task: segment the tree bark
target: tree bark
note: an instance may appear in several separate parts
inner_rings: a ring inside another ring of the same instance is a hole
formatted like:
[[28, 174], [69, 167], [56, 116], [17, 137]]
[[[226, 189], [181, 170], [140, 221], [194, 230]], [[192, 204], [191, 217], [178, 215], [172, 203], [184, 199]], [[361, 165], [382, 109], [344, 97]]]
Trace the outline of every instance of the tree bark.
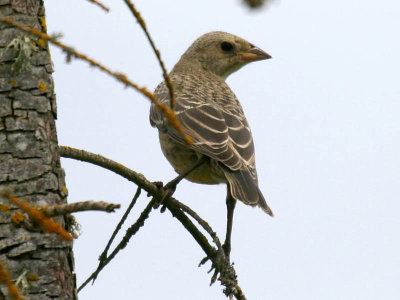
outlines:
[[[65, 185], [64, 172], [61, 167], [55, 123], [56, 115], [56, 104], [52, 74], [53, 70], [47, 43], [35, 37], [23, 38], [24, 34], [17, 29], [1, 23], [0, 30], [0, 188], [11, 188], [14, 195], [29, 202], [33, 206], [53, 205], [66, 203], [67, 191]], [[14, 224], [10, 216], [19, 210], [4, 199], [0, 199], [0, 260], [5, 264], [14, 280], [22, 275], [28, 284], [23, 292], [31, 300], [76, 299], [72, 243], [64, 241], [57, 235], [43, 232], [40, 228], [30, 228]], [[46, 31], [43, 2], [39, 0], [0, 0], [0, 17], [7, 16], [27, 25]], [[13, 47], [6, 48], [16, 38], [26, 41], [26, 46], [35, 45], [30, 53], [23, 50], [12, 43]], [[0, 284], [0, 299], [8, 299], [6, 285]], [[68, 228], [65, 217], [60, 216], [53, 219]], [[24, 55], [29, 59], [27, 64], [23, 62]]]

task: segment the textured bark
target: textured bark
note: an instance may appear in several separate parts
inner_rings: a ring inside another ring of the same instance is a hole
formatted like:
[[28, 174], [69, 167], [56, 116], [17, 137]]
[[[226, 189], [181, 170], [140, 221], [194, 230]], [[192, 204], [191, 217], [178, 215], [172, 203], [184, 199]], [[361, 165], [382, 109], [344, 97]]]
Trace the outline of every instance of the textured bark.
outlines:
[[[47, 44], [32, 37], [30, 37], [37, 45], [37, 49], [30, 54], [29, 65], [16, 72], [13, 64], [20, 51], [14, 48], [5, 49], [12, 40], [23, 35], [16, 29], [0, 23], [0, 188], [10, 187], [14, 195], [27, 201], [32, 205], [52, 205], [66, 203], [66, 190], [63, 170], [60, 164], [55, 123], [56, 115], [56, 105], [53, 80], [51, 74], [53, 70]], [[11, 215], [19, 210], [10, 204], [10, 210], [0, 209], [0, 260], [6, 265], [14, 281], [26, 271], [27, 287], [25, 293], [30, 300], [63, 299], [76, 299], [73, 266], [72, 243], [63, 241], [59, 236], [42, 232], [40, 229], [25, 228], [14, 224], [11, 219]], [[0, 17], [7, 16], [25, 24], [45, 31], [44, 12], [43, 2], [39, 0], [0, 0]], [[6, 286], [0, 284], [0, 299], [8, 299]], [[64, 216], [53, 218], [62, 225], [67, 226]], [[0, 199], [0, 208], [9, 203], [4, 199]]]

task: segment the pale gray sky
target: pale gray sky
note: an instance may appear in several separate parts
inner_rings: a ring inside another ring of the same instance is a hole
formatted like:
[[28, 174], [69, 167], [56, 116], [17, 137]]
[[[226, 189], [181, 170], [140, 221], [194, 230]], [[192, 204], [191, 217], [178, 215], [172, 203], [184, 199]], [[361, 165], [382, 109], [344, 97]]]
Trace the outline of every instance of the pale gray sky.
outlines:
[[[393, 0], [302, 1], [280, 0], [266, 10], [251, 12], [237, 1], [166, 1], [134, 1], [141, 12], [169, 70], [195, 38], [209, 31], [222, 30], [241, 36], [271, 54], [274, 59], [250, 64], [227, 79], [242, 103], [254, 135], [260, 186], [276, 216], [274, 220], [260, 210], [239, 203], [235, 213], [232, 257], [243, 289], [249, 299], [400, 299], [400, 200], [400, 120], [400, 16], [400, 2]], [[58, 108], [57, 124], [59, 143], [102, 154], [144, 174], [150, 180], [168, 181], [176, 175], [160, 151], [156, 130], [148, 122], [149, 102], [136, 92], [122, 87], [118, 82], [77, 60], [67, 66], [60, 51], [52, 48]], [[127, 247], [99, 276], [94, 286], [88, 286], [80, 294], [80, 299], [224, 299], [219, 282], [209, 287], [209, 266], [196, 268], [204, 254], [182, 226], [167, 213], [161, 214], [156, 210]], [[108, 15], [86, 1], [46, 1], [48, 32], [64, 32], [64, 41], [114, 69], [127, 73], [134, 81], [152, 90], [162, 78], [158, 64], [142, 32], [121, 1], [103, 1], [112, 8]], [[76, 215], [83, 231], [74, 248], [78, 285], [97, 267], [97, 258], [134, 193], [136, 186], [105, 170], [85, 163], [63, 159], [70, 202], [92, 199], [121, 203], [122, 209], [116, 214], [88, 213]], [[184, 181], [178, 188], [175, 197], [197, 210], [223, 238], [225, 230], [225, 187], [200, 185]], [[132, 223], [149, 200], [143, 194], [128, 224]]]

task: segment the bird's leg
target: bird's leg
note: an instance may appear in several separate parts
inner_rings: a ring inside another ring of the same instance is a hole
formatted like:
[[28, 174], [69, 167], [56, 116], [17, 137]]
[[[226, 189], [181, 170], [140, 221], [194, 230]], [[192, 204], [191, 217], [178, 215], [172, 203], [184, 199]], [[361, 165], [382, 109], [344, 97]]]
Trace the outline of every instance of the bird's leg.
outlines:
[[225, 241], [223, 245], [223, 247], [226, 257], [229, 259], [231, 248], [231, 237], [233, 221], [233, 216], [236, 203], [236, 199], [234, 198], [233, 197], [230, 191], [230, 187], [228, 182], [227, 187], [227, 196], [226, 200], [227, 210], [227, 228]]
[[164, 186], [164, 189], [172, 189], [175, 191], [177, 185], [180, 181], [205, 162], [206, 162], [207, 158], [206, 156], [201, 156], [195, 163], [188, 168], [182, 173], [180, 174], [175, 178], [169, 182]]
[[197, 161], [188, 168], [182, 173], [180, 174], [175, 178], [166, 184], [162, 189], [165, 193], [163, 197], [160, 202], [161, 203], [162, 203], [168, 198], [172, 196], [176, 189], [177, 184], [194, 170], [207, 161], [208, 158], [205, 156], [201, 156]]
[[212, 277], [210, 285], [212, 285], [216, 280], [219, 274], [221, 274], [227, 270], [227, 268], [232, 268], [232, 264], [230, 262], [231, 240], [231, 236], [232, 230], [234, 209], [236, 205], [237, 200], [233, 197], [230, 191], [230, 186], [227, 182], [227, 195], [226, 199], [227, 211], [227, 228], [225, 241], [222, 246], [222, 250], [219, 246], [217, 250], [213, 256], [208, 256], [202, 259], [199, 265], [199, 267], [204, 264], [209, 260], [213, 263], [208, 273], [209, 273], [214, 269], [214, 273]]

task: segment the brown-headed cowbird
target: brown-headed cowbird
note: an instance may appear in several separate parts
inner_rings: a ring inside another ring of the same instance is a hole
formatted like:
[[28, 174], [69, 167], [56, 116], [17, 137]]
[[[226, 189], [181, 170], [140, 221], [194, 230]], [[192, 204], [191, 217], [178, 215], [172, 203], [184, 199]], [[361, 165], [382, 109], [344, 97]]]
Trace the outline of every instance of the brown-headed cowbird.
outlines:
[[[271, 56], [247, 41], [241, 38], [225, 32], [210, 32], [198, 38], [186, 51], [170, 73], [176, 103], [174, 109], [178, 119], [183, 127], [186, 134], [194, 140], [192, 144], [186, 143], [183, 138], [173, 126], [169, 125], [162, 112], [157, 109], [155, 105], [151, 105], [150, 118], [151, 124], [158, 128], [161, 147], [164, 154], [177, 173], [181, 174], [202, 157], [208, 158], [205, 162], [189, 173], [186, 177], [189, 181], [206, 184], [228, 183], [228, 202], [229, 194], [249, 205], [261, 207], [269, 215], [274, 216], [258, 186], [253, 139], [250, 128], [238, 99], [225, 81], [229, 75], [250, 62], [271, 58]], [[155, 90], [155, 94], [159, 101], [169, 105], [170, 99], [169, 90], [163, 81]], [[229, 204], [228, 206], [228, 228], [229, 226]], [[231, 219], [233, 215], [233, 208], [231, 208]]]

